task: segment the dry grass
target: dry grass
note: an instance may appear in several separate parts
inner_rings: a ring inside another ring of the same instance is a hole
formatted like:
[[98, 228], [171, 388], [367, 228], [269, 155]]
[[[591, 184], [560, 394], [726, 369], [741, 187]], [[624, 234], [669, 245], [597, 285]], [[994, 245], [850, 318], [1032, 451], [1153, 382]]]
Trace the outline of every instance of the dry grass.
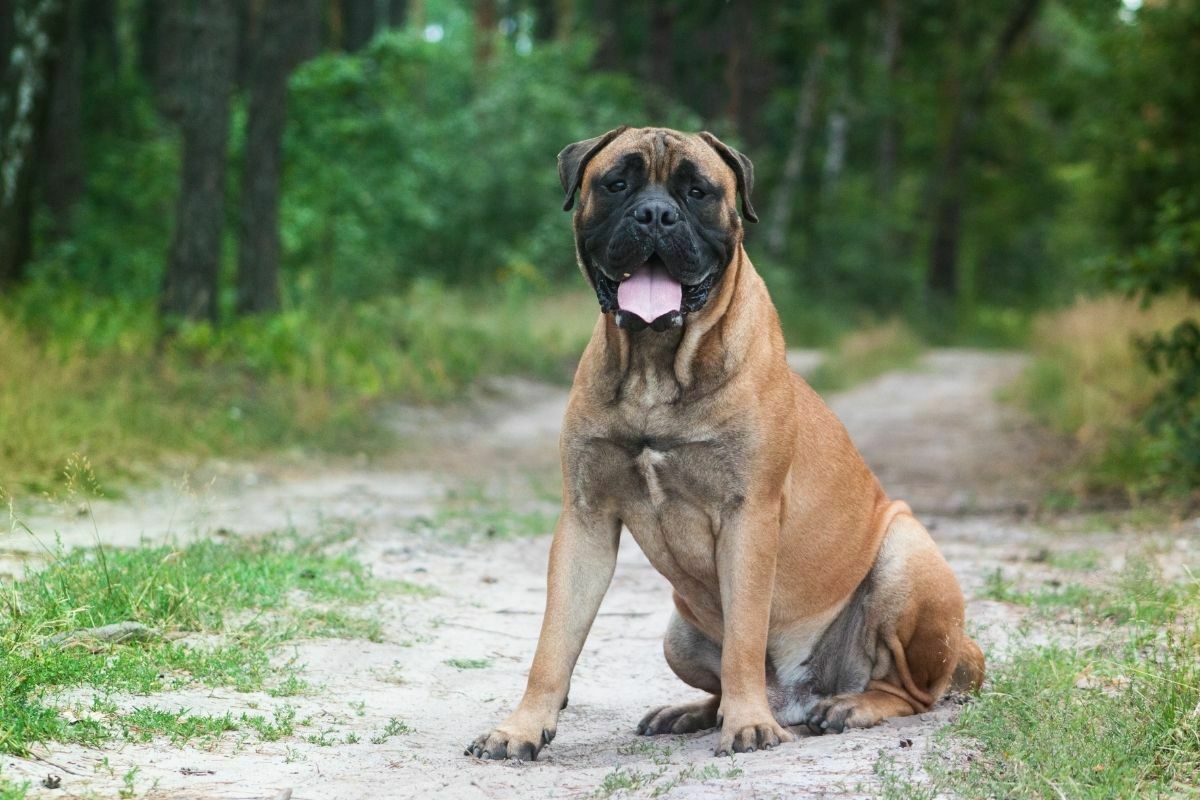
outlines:
[[1156, 488], [1155, 465], [1162, 458], [1161, 447], [1140, 425], [1142, 416], [1156, 392], [1162, 387], [1164, 379], [1151, 373], [1134, 347], [1135, 338], [1168, 329], [1182, 320], [1197, 315], [1197, 305], [1182, 298], [1167, 298], [1145, 309], [1133, 300], [1110, 296], [1077, 300], [1071, 307], [1042, 315], [1035, 321], [1030, 346], [1035, 359], [1017, 389], [1018, 398], [1044, 423], [1073, 439], [1079, 445], [1078, 468], [1068, 477], [1068, 488], [1078, 496], [1094, 492], [1122, 494], [1132, 502]]

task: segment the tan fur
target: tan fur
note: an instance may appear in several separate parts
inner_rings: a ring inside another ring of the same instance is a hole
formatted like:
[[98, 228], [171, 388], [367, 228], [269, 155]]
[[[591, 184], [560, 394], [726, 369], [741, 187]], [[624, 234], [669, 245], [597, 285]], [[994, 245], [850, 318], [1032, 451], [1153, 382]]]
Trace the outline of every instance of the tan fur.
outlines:
[[[844, 427], [815, 392], [787, 367], [780, 324], [765, 285], [741, 246], [734, 174], [715, 150], [700, 138], [661, 129], [630, 129], [617, 136], [586, 168], [575, 226], [589, 214], [589, 177], [632, 149], [644, 153], [655, 181], [664, 181], [680, 158], [690, 158], [724, 187], [730, 225], [737, 227], [739, 246], [713, 297], [678, 330], [631, 334], [601, 315], [575, 377], [562, 435], [564, 504], [551, 553], [546, 614], [526, 693], [514, 714], [467, 750], [492, 757], [531, 757], [553, 736], [573, 667], [614, 568], [619, 527], [626, 525], [651, 562], [673, 584], [682, 630], [719, 655], [719, 680], [686, 663], [671, 663], [684, 680], [719, 696], [720, 752], [767, 746], [793, 738], [785, 726], [816, 709], [839, 726], [872, 725], [885, 717], [924, 711], [946, 691], [960, 666], [956, 685], [979, 686], [983, 665], [980, 649], [963, 634], [963, 600], [959, 585], [929, 536], [904, 503], [890, 500], [853, 445]], [[821, 698], [768, 701], [768, 668], [774, 669], [771, 692], [787, 692], [794, 676], [804, 676], [820, 637], [871, 573], [871, 589], [862, 607], [870, 650], [868, 680], [859, 691]], [[650, 729], [712, 722], [707, 710], [717, 697], [681, 708], [653, 710], [642, 723]], [[670, 442], [660, 451], [639, 443]]]

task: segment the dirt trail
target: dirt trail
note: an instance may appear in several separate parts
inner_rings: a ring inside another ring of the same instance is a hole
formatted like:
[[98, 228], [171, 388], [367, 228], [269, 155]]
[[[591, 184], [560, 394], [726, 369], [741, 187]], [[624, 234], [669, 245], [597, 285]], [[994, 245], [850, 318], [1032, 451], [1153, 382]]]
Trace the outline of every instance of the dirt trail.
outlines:
[[[871, 796], [879, 789], [874, 767], [882, 755], [917, 769], [934, 732], [954, 717], [958, 707], [948, 701], [928, 713], [837, 736], [805, 737], [775, 751], [717, 760], [711, 756], [714, 733], [642, 739], [632, 729], [647, 707], [694, 698], [695, 693], [671, 674], [661, 655], [661, 639], [671, 607], [669, 588], [625, 534], [616, 575], [579, 663], [556, 739], [535, 764], [477, 762], [461, 755], [465, 744], [508, 712], [520, 695], [541, 619], [548, 536], [454, 545], [439, 537], [409, 533], [414, 516], [435, 513], [447, 488], [479, 481], [520, 501], [529, 484], [519, 476], [553, 476], [565, 391], [521, 380], [494, 382], [476, 402], [455, 410], [398, 412], [396, 425], [410, 446], [388, 465], [327, 470], [231, 468], [214, 473], [205, 492], [162, 490], [130, 501], [95, 505], [96, 528], [107, 544], [129, 544], [170, 531], [177, 537], [208, 535], [218, 529], [248, 534], [292, 524], [303, 534], [330, 518], [354, 521], [357, 550], [382, 579], [402, 579], [437, 589], [433, 598], [394, 597], [378, 604], [384, 641], [317, 640], [300, 642], [286, 654], [308, 664], [306, 676], [320, 691], [283, 701], [261, 694], [200, 690], [156, 695], [153, 704], [207, 713], [277, 708], [285, 701], [315, 724], [287, 740], [239, 747], [230, 739], [212, 750], [156, 744], [126, 744], [108, 753], [52, 744], [40, 754], [54, 764], [6, 758], [5, 774], [37, 780], [50, 769], [63, 773], [70, 793], [114, 797], [120, 780], [94, 768], [106, 755], [116, 775], [139, 765], [139, 786], [157, 782], [157, 797], [271, 798], [290, 787], [294, 798], [472, 797], [605, 797], [607, 787], [634, 786], [633, 795], [678, 797]], [[1022, 368], [1019, 356], [963, 350], [933, 351], [912, 371], [893, 373], [831, 398], [835, 409], [893, 496], [908, 499], [929, 525], [971, 597], [977, 596], [989, 571], [1018, 564], [1027, 577], [1051, 573], [1038, 554], [1047, 549], [1102, 549], [1105, 567], [1116, 567], [1136, 540], [1116, 534], [1073, 536], [1021, 520], [1037, 492], [1044, 442], [994, 397]], [[967, 619], [991, 658], [1002, 657], [1021, 611], [1002, 603], [971, 598]], [[34, 530], [57, 530], [67, 545], [88, 545], [95, 538], [91, 519], [59, 516], [30, 519]], [[9, 570], [39, 545], [16, 532], [0, 540]], [[373, 745], [369, 740], [395, 716], [414, 730]], [[319, 729], [339, 741], [356, 732], [361, 743], [326, 745], [303, 740]], [[455, 659], [479, 660], [487, 667], [462, 669], [446, 662]], [[128, 698], [129, 706], [149, 704], [149, 698]]]

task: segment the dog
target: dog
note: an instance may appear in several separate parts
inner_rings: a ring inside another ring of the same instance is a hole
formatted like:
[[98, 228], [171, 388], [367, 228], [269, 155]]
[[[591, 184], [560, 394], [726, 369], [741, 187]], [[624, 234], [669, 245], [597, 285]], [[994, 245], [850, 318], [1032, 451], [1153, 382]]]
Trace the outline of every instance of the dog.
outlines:
[[708, 132], [691, 135], [668, 129], [622, 127], [562, 149], [557, 166], [573, 221], [579, 267], [596, 293], [602, 311], [575, 375], [560, 441], [564, 497], [550, 552], [546, 610], [525, 693], [512, 714], [466, 748], [475, 758], [534, 760], [555, 735], [575, 664], [613, 574], [621, 528], [626, 526], [651, 563], [672, 584], [675, 608], [664, 639], [665, 660], [681, 680], [706, 694], [694, 702], [651, 709], [636, 727], [643, 736], [720, 728], [716, 755], [772, 748], [794, 738], [789, 726], [804, 726], [813, 734], [834, 733], [928, 710], [948, 689], [977, 689], [983, 680], [984, 654], [964, 632], [964, 599], [956, 578], [929, 535], [904, 502], [890, 499], [831, 410], [787, 364], [783, 334], [767, 289], [744, 250], [742, 218], [754, 223], [752, 162]]

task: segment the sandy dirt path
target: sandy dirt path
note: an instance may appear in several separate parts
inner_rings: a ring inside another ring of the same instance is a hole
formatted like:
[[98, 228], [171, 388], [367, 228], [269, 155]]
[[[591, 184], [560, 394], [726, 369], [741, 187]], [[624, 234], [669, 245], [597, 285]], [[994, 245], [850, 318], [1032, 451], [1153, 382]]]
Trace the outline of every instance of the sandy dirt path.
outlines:
[[[837, 736], [807, 737], [770, 752], [714, 760], [715, 733], [641, 738], [632, 729], [647, 708], [696, 696], [670, 672], [662, 657], [661, 639], [671, 607], [669, 588], [625, 533], [616, 575], [579, 663], [555, 741], [535, 764], [480, 762], [461, 755], [466, 742], [501, 719], [520, 696], [540, 622], [549, 536], [456, 543], [432, 531], [414, 531], [413, 519], [435, 515], [455, 486], [482, 486], [511, 505], [549, 503], [529, 486], [556, 480], [556, 439], [566, 391], [520, 380], [493, 381], [471, 404], [448, 410], [399, 410], [394, 423], [409, 446], [388, 463], [337, 467], [224, 467], [194, 483], [203, 489], [165, 489], [94, 507], [94, 518], [60, 514], [29, 517], [32, 530], [55, 530], [67, 546], [91, 544], [98, 533], [107, 544], [128, 545], [147, 538], [250, 534], [292, 524], [301, 534], [337, 519], [353, 522], [355, 549], [382, 579], [400, 579], [437, 589], [436, 597], [387, 597], [373, 609], [384, 626], [384, 641], [315, 640], [298, 642], [280, 657], [301, 659], [317, 692], [284, 700], [229, 690], [197, 690], [126, 699], [125, 704], [189, 709], [195, 713], [257, 712], [291, 704], [311, 724], [283, 741], [240, 745], [228, 738], [213, 748], [175, 747], [166, 742], [117, 745], [105, 752], [53, 744], [38, 751], [39, 760], [5, 759], [5, 774], [37, 781], [50, 770], [64, 776], [63, 789], [34, 796], [115, 796], [121, 774], [136, 764], [146, 795], [179, 798], [273, 798], [289, 788], [294, 798], [450, 797], [454, 798], [660, 796], [684, 798], [872, 796], [880, 790], [875, 768], [881, 757], [918, 771], [935, 732], [953, 718], [960, 707], [947, 700], [928, 713]], [[888, 374], [830, 399], [893, 497], [908, 499], [938, 540], [969, 595], [968, 624], [992, 659], [1004, 657], [1023, 610], [978, 597], [990, 571], [1015, 569], [1028, 581], [1051, 575], [1046, 550], [1101, 549], [1104, 569], [1117, 569], [1128, 551], [1145, 546], [1144, 536], [1052, 530], [1026, 518], [1039, 493], [1039, 471], [1054, 447], [995, 396], [1023, 367], [1020, 356], [964, 350], [930, 352], [913, 370]], [[0, 570], [15, 571], [40, 545], [18, 531], [1, 539]], [[413, 729], [377, 745], [369, 742], [395, 716]], [[811, 365], [812, 357], [796, 353], [795, 365]], [[460, 669], [464, 659], [487, 666]], [[107, 756], [111, 771], [95, 769]]]

